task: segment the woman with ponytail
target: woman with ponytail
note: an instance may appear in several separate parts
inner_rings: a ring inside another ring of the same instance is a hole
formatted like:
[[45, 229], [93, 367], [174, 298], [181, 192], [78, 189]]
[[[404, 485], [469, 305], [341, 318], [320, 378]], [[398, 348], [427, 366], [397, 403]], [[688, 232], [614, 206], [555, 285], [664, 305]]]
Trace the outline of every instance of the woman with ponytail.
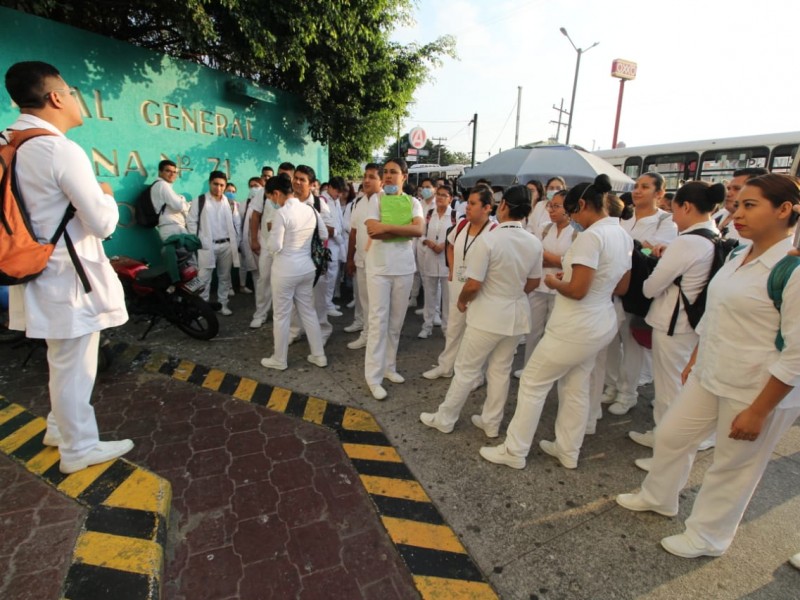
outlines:
[[607, 346], [617, 331], [618, 323], [611, 295], [627, 285], [626, 274], [630, 268], [633, 245], [631, 238], [619, 225], [619, 220], [608, 216], [605, 198], [611, 187], [608, 177], [600, 174], [592, 184], [578, 184], [569, 191], [563, 201], [565, 210], [584, 230], [574, 241], [562, 260], [563, 274], [547, 274], [545, 284], [557, 292], [556, 301], [543, 338], [536, 347], [521, 376], [515, 414], [508, 427], [505, 442], [498, 447], [483, 447], [479, 452], [485, 460], [519, 469], [524, 468], [539, 421], [545, 400], [554, 383], [558, 381], [559, 405], [555, 428], [556, 441], [540, 441], [540, 447], [546, 454], [556, 457], [565, 468], [576, 468], [589, 414], [589, 380], [597, 353]]

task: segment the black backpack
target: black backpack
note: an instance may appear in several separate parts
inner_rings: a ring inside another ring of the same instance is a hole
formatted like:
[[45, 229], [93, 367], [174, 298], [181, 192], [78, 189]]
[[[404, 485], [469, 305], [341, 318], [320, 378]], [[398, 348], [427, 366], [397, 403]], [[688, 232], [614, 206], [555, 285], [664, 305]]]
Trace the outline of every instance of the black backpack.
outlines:
[[160, 217], [163, 213], [166, 207], [166, 202], [162, 207], [159, 212], [156, 212], [153, 205], [151, 191], [155, 182], [145, 188], [140, 194], [137, 199], [135, 212], [137, 224], [141, 227], [146, 228], [154, 228], [158, 225]]
[[655, 268], [659, 259], [653, 256], [648, 252], [643, 251], [643, 247], [640, 241], [634, 239], [634, 247], [631, 258], [630, 282], [626, 294], [621, 297], [623, 307], [626, 312], [642, 317], [646, 317], [653, 299], [645, 297], [643, 293], [643, 287], [644, 281], [648, 278]]

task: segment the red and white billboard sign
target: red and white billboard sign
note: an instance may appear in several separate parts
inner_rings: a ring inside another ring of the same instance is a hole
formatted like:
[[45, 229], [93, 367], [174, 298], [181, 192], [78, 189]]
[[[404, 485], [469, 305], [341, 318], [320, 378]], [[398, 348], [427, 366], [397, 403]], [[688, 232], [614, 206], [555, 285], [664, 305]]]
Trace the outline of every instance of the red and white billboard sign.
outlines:
[[409, 131], [409, 143], [413, 148], [420, 149], [424, 147], [427, 140], [427, 135], [424, 129], [420, 127], [415, 127]]
[[614, 77], [627, 80], [631, 80], [635, 79], [637, 70], [637, 63], [621, 59], [615, 59], [612, 63], [611, 75]]

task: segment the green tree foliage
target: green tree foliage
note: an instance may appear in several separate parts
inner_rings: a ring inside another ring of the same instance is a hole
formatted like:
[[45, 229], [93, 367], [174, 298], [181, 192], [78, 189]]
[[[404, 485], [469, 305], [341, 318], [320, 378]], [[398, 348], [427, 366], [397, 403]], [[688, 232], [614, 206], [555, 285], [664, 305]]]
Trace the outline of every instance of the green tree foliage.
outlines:
[[375, 149], [384, 145], [395, 129], [397, 116], [403, 116], [415, 90], [443, 55], [453, 55], [453, 38], [445, 37], [423, 45], [401, 45], [389, 41], [395, 25], [410, 20], [411, 0], [117, 0], [108, 3], [93, 0], [0, 0], [3, 5], [184, 59], [191, 60], [296, 94], [302, 101], [311, 136], [330, 145], [332, 172], [354, 175]]

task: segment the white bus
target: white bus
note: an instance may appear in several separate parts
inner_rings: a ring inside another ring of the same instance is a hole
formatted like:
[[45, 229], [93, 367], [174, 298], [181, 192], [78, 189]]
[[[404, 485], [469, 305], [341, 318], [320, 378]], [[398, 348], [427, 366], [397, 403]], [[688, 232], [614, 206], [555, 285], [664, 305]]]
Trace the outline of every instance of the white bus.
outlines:
[[735, 170], [747, 167], [760, 167], [776, 173], [797, 173], [796, 160], [800, 143], [800, 132], [791, 132], [698, 141], [613, 149], [593, 152], [624, 172], [633, 179], [646, 172], [657, 171], [665, 177], [667, 189], [673, 191], [679, 187], [681, 180], [686, 181], [694, 179], [718, 182], [731, 178]]
[[435, 185], [437, 178], [443, 178], [451, 182], [464, 174], [465, 166], [458, 164], [454, 164], [446, 166], [441, 166], [437, 164], [414, 164], [409, 167], [408, 182], [417, 187], [421, 181], [427, 178], [433, 179]]

